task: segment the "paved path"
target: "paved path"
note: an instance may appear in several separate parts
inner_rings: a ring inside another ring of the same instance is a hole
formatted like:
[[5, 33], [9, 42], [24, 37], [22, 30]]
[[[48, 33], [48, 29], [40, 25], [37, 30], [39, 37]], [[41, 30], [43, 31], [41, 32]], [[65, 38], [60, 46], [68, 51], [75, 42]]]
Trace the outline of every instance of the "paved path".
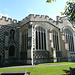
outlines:
[[23, 68], [36, 67], [43, 67], [54, 66], [67, 65], [75, 64], [75, 63], [67, 63], [65, 64], [59, 64], [47, 65], [30, 65], [18, 66], [6, 67], [4, 67], [0, 68], [1, 69], [14, 68]]

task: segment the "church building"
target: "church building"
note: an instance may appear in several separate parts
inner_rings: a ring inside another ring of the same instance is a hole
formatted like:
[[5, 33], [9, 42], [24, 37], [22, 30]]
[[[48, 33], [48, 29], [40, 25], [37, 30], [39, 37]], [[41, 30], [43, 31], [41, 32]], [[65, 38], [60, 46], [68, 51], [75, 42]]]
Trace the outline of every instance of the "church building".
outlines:
[[20, 21], [18, 21], [14, 19], [12, 20], [11, 18], [7, 18], [3, 16], [0, 19], [0, 65], [18, 64], [30, 64], [32, 65], [42, 63], [57, 62], [70, 61], [75, 60], [75, 24], [72, 24], [68, 19], [68, 17], [64, 16], [66, 17], [61, 17], [57, 16], [56, 19], [56, 21], [49, 17], [50, 16], [44, 15], [37, 15], [31, 14], [29, 15], [22, 20]]

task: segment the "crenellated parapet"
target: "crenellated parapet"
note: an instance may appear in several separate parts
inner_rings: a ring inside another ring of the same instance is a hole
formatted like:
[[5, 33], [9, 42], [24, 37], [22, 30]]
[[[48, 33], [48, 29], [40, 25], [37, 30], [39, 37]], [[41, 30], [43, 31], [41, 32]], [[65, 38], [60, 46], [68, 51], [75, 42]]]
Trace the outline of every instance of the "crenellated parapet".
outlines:
[[57, 16], [56, 19], [58, 22], [58, 23], [62, 23], [64, 20], [68, 20], [68, 17], [66, 16], [62, 16], [64, 17]]
[[0, 19], [0, 22], [4, 22], [13, 23], [18, 23], [18, 21], [14, 19], [5, 17], [6, 16], [2, 16]]
[[[54, 25], [57, 25], [57, 21], [53, 20], [53, 19], [46, 15], [37, 15], [31, 14], [29, 15], [20, 22], [20, 25], [23, 25], [29, 22], [30, 21], [42, 21], [45, 22], [43, 21], [48, 22]], [[59, 23], [61, 23], [60, 21]]]

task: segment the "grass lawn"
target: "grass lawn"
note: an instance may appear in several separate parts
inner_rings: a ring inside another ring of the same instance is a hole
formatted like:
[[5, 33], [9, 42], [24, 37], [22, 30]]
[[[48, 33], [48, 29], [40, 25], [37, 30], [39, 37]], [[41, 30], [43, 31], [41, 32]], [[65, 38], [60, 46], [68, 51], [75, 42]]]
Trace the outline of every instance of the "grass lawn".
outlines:
[[[59, 75], [66, 74], [61, 70], [68, 70], [70, 66], [71, 67], [75, 67], [75, 65], [73, 63], [72, 65], [68, 65], [56, 66], [42, 67], [38, 67], [24, 68], [18, 68], [4, 69], [0, 69], [0, 75], [2, 72], [11, 71], [26, 71], [30, 72], [30, 75]], [[46, 64], [47, 64], [47, 63], [46, 62]], [[61, 64], [62, 64], [62, 63], [61, 62]]]
[[64, 64], [71, 63], [75, 63], [75, 62], [59, 62], [55, 63], [49, 63], [37, 64], [40, 65], [49, 65], [60, 64]]

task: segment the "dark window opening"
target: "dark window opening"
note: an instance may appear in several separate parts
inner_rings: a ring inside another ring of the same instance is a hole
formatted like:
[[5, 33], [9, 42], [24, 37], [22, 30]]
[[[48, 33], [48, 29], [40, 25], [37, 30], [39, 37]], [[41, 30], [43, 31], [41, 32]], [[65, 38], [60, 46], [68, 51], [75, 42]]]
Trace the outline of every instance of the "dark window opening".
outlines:
[[59, 51], [59, 45], [58, 34], [56, 31], [53, 31], [53, 45], [56, 51]]
[[44, 28], [40, 27], [36, 27], [36, 49], [39, 50], [46, 50], [46, 30]]
[[14, 39], [14, 36], [15, 32], [16, 31], [12, 30], [10, 32], [10, 39]]
[[14, 56], [15, 54], [15, 47], [14, 46], [10, 46], [9, 51], [9, 56]]
[[22, 34], [22, 50], [25, 51], [28, 49], [28, 29], [25, 29]]

